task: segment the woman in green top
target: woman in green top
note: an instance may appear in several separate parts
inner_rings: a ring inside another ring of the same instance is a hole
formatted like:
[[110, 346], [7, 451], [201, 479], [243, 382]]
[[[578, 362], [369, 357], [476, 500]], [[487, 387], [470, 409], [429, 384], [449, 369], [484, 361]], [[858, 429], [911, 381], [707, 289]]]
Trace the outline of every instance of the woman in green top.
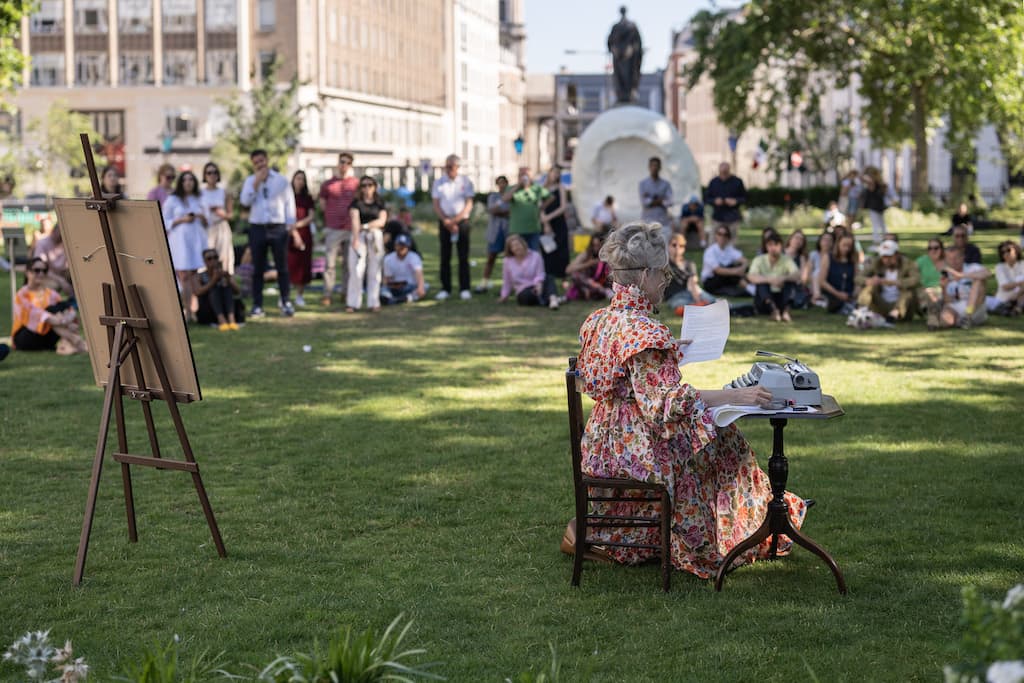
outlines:
[[918, 299], [922, 308], [926, 312], [941, 306], [942, 299], [941, 272], [946, 268], [944, 246], [941, 240], [934, 238], [929, 240], [926, 254], [920, 256], [916, 260], [921, 276], [921, 287], [918, 293]]

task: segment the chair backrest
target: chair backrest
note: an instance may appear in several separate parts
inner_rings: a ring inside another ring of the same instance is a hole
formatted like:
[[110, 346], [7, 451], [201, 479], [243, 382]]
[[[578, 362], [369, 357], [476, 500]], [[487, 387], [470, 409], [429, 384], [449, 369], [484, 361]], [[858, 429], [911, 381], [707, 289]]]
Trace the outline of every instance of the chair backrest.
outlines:
[[584, 426], [582, 400], [578, 385], [577, 357], [573, 356], [568, 359], [568, 368], [566, 372], [566, 382], [570, 445], [571, 449], [571, 461], [573, 476], [574, 489], [578, 494], [581, 489], [582, 481], [581, 462], [582, 458], [581, 443]]

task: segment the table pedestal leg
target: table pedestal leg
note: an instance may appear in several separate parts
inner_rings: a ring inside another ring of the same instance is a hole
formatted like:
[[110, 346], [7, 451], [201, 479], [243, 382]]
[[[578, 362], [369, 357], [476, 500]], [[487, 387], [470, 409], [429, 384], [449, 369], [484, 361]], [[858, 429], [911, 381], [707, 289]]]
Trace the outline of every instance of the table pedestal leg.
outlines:
[[786, 419], [773, 417], [770, 421], [774, 429], [773, 438], [773, 452], [768, 464], [768, 471], [773, 497], [769, 503], [765, 519], [757, 530], [749, 537], [733, 548], [724, 560], [716, 576], [715, 591], [721, 591], [724, 578], [734, 561], [743, 553], [757, 546], [771, 535], [770, 559], [775, 559], [777, 554], [779, 535], [784, 534], [795, 543], [808, 549], [822, 559], [830, 568], [835, 578], [839, 592], [846, 595], [847, 589], [843, 575], [833, 558], [820, 546], [792, 526], [784, 496], [788, 478], [788, 461], [784, 454], [783, 441], [783, 430], [787, 423]]

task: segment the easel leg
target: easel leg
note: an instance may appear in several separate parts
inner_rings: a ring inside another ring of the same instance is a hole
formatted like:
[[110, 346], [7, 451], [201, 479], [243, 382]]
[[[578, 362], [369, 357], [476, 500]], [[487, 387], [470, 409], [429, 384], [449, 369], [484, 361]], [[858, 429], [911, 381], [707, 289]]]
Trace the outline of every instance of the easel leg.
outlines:
[[[121, 463], [121, 471], [130, 543], [137, 542], [138, 538], [130, 469], [128, 463]], [[115, 402], [115, 414], [118, 436], [119, 452], [124, 453], [128, 452], [127, 436], [125, 424], [123, 404], [120, 395]], [[120, 384], [118, 388], [120, 394]]]
[[85, 512], [73, 578], [73, 586], [79, 586], [82, 580], [95, 508], [104, 455], [106, 450], [111, 413], [116, 398], [120, 403], [120, 387], [118, 381], [118, 368], [116, 352], [120, 348], [124, 334], [124, 325], [118, 325], [115, 331], [111, 354], [111, 369], [106, 390], [100, 424], [100, 428], [93, 465]]

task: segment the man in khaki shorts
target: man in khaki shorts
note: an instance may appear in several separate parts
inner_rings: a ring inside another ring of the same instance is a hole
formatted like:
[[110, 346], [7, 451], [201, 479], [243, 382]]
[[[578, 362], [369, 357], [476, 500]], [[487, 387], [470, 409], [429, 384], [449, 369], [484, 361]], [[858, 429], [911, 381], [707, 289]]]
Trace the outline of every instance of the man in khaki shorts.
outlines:
[[[336, 280], [336, 265], [340, 250], [341, 260], [341, 276], [339, 281], [344, 289], [347, 282], [348, 269], [346, 260], [352, 235], [349, 208], [358, 191], [359, 183], [353, 168], [354, 159], [351, 153], [343, 152], [339, 154], [338, 166], [333, 177], [321, 186], [319, 194], [319, 203], [325, 219], [325, 247], [324, 294], [320, 304], [328, 307], [331, 303], [331, 298]], [[344, 301], [346, 292], [342, 291], [341, 296]]]

